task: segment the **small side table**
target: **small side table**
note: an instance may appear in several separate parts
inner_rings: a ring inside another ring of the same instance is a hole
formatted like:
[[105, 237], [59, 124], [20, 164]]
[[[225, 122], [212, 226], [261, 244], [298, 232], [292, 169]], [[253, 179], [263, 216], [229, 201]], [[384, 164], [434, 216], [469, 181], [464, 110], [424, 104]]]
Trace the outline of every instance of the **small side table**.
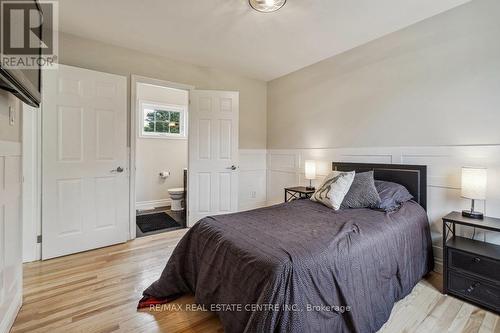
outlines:
[[310, 190], [303, 186], [298, 186], [300, 187], [293, 187], [285, 188], [284, 191], [284, 196], [285, 202], [288, 202], [299, 199], [306, 199], [310, 198], [315, 191], [316, 190]]
[[485, 216], [483, 220], [473, 219], [462, 216], [460, 212], [452, 212], [443, 218], [443, 293], [448, 294], [496, 313], [500, 315], [500, 246], [464, 237], [458, 236], [456, 232], [456, 224], [500, 233], [500, 219]]

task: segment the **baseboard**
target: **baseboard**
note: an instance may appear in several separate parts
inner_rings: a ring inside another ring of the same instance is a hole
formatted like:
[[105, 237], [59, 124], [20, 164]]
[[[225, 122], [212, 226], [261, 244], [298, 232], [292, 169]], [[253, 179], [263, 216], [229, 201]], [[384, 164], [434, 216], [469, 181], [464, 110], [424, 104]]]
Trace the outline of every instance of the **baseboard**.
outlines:
[[432, 249], [433, 249], [434, 259], [434, 271], [442, 274], [443, 270], [443, 258], [442, 239], [441, 234], [440, 234], [436, 232], [431, 232], [431, 236], [433, 244]]
[[19, 290], [16, 294], [13, 301], [10, 305], [7, 310], [3, 315], [3, 317], [0, 323], [0, 333], [5, 333], [9, 332], [14, 323], [18, 313], [22, 305], [22, 290]]
[[137, 202], [135, 206], [136, 210], [150, 210], [154, 209], [158, 207], [171, 206], [171, 200], [170, 198], [168, 199], [164, 199], [148, 201]]
[[441, 274], [443, 273], [443, 264], [442, 260], [438, 258], [434, 258], [434, 271]]

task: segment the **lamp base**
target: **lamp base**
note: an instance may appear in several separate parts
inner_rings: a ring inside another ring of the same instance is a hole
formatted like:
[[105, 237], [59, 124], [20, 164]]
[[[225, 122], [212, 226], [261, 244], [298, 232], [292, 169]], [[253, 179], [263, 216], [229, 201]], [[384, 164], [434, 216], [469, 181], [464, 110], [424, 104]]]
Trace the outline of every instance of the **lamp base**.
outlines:
[[310, 191], [314, 191], [315, 189], [315, 187], [312, 187], [308, 186], [307, 185], [306, 190]]
[[463, 210], [462, 212], [462, 216], [474, 219], [482, 219], [484, 218], [483, 213], [469, 210]]

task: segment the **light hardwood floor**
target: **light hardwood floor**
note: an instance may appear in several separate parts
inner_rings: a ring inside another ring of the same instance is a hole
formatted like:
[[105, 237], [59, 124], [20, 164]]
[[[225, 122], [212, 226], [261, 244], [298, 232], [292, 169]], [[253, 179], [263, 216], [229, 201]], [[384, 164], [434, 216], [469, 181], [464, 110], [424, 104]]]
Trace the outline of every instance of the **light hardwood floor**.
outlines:
[[[80, 332], [84, 333], [99, 332], [181, 332], [199, 333], [223, 332], [220, 323], [215, 315], [206, 312], [168, 311], [151, 312], [147, 311], [136, 311], [136, 305], [144, 289], [157, 278], [164, 267], [167, 259], [185, 230], [179, 230], [138, 239], [128, 243], [47, 261], [26, 264], [24, 268], [24, 304], [11, 332], [63, 332], [67, 333]], [[433, 274], [426, 279], [420, 282], [409, 296], [397, 303], [388, 322], [381, 331], [394, 333], [407, 332], [437, 333], [446, 332], [491, 332], [500, 333], [500, 317], [450, 297], [442, 296], [437, 288], [441, 281], [441, 275]], [[194, 301], [192, 296], [185, 296], [174, 304], [192, 304]]]

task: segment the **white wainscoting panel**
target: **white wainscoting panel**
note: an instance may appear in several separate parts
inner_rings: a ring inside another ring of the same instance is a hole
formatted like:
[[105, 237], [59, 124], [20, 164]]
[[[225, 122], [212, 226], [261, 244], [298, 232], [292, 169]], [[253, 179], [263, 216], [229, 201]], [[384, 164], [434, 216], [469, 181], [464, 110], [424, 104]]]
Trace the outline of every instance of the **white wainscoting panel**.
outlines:
[[12, 142], [0, 141], [0, 332], [8, 332], [14, 320], [21, 305], [22, 299], [22, 215], [21, 209], [22, 205], [22, 184], [21, 143], [17, 142]]
[[[441, 230], [442, 226], [441, 218], [452, 210], [461, 210], [470, 207], [470, 201], [460, 197], [461, 166], [483, 166], [488, 168], [488, 193], [486, 202], [478, 202], [477, 208], [482, 210], [489, 216], [500, 217], [500, 145], [487, 145], [483, 146], [408, 147], [339, 148], [323, 149], [274, 149], [268, 150], [268, 173], [267, 188], [268, 204], [275, 204], [283, 201], [283, 188], [289, 186], [306, 185], [308, 181], [304, 179], [304, 160], [317, 160], [317, 167], [318, 179], [313, 183], [317, 184], [331, 169], [331, 161], [346, 162], [404, 164], [428, 165], [428, 212], [434, 246], [434, 254], [436, 261], [436, 269], [440, 270], [442, 266]], [[476, 239], [500, 244], [500, 237], [494, 234], [481, 232], [476, 230]], [[460, 233], [471, 236], [474, 231], [470, 228], [460, 228]]]
[[266, 172], [267, 166], [267, 151], [263, 149], [254, 150], [250, 149], [239, 149], [239, 156], [240, 163], [239, 174], [239, 210], [242, 211], [266, 206], [267, 202], [266, 188], [267, 180], [267, 176]]
[[171, 206], [171, 200], [172, 199], [169, 198], [165, 199], [161, 199], [157, 200], [147, 201], [136, 202], [136, 210], [152, 210], [156, 208], [161, 207]]

